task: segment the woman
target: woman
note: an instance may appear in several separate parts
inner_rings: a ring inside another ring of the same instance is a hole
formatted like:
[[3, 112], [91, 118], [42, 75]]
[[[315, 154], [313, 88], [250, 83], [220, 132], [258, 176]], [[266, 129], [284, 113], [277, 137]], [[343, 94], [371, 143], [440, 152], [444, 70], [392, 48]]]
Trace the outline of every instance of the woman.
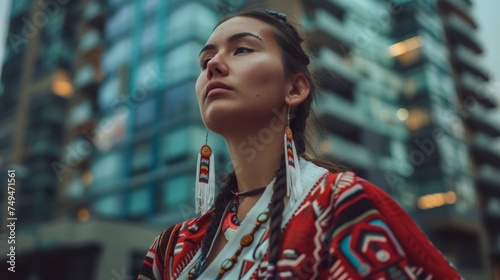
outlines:
[[[201, 72], [196, 85], [196, 93], [202, 117], [207, 128], [223, 136], [228, 146], [234, 170], [227, 178], [215, 200], [214, 206], [200, 217], [177, 225], [165, 231], [153, 241], [138, 279], [432, 279], [460, 279], [459, 275], [432, 245], [407, 214], [386, 194], [373, 185], [349, 172], [343, 172], [334, 164], [310, 158], [306, 154], [306, 121], [310, 113], [315, 90], [313, 80], [308, 68], [309, 58], [301, 47], [302, 39], [283, 14], [272, 12], [247, 11], [223, 19], [216, 27], [200, 53]], [[210, 181], [213, 181], [213, 167], [210, 163], [211, 151], [208, 146], [203, 146], [197, 180], [197, 209], [204, 213], [211, 205]]]

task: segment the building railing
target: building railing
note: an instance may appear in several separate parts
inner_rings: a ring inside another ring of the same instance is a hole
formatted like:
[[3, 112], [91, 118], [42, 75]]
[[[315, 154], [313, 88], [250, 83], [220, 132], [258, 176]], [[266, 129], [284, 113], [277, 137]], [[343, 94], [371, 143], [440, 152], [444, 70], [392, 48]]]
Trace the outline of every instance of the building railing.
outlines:
[[463, 19], [462, 20], [459, 16], [452, 14], [447, 16], [449, 17], [446, 20], [446, 25], [456, 31], [460, 33], [460, 37], [463, 39], [466, 39], [476, 52], [481, 53], [482, 49], [477, 36], [476, 31], [475, 29], [465, 23]]
[[93, 2], [86, 5], [83, 11], [83, 17], [85, 20], [89, 20], [92, 19], [101, 14], [104, 12], [104, 9], [100, 3], [96, 2]]
[[[499, 158], [500, 156], [500, 139], [493, 138], [482, 133], [475, 133], [474, 138], [473, 136], [472, 143], [475, 145], [486, 149], [492, 153], [495, 153]], [[498, 173], [500, 177], [500, 171], [496, 172]]]
[[359, 80], [359, 76], [357, 72], [353, 68], [352, 66], [346, 64], [342, 57], [338, 54], [332, 50], [327, 48], [322, 48], [318, 53], [317, 60], [317, 64], [322, 66], [328, 70], [330, 70], [334, 74], [339, 74], [346, 78], [350, 81], [354, 82]]
[[102, 39], [98, 31], [94, 29], [94, 30], [87, 32], [81, 37], [80, 38], [78, 49], [81, 52], [85, 52], [96, 47], [97, 46], [102, 42]]
[[498, 131], [500, 131], [500, 119], [497, 112], [493, 112], [487, 111], [479, 105], [474, 105], [476, 106], [469, 106], [468, 108], [468, 112], [470, 116], [494, 128]]
[[364, 167], [372, 167], [376, 166], [375, 156], [371, 153], [370, 153], [368, 149], [363, 146], [334, 135], [330, 135], [328, 139], [329, 144], [331, 147], [331, 153], [336, 157], [357, 166]]
[[485, 67], [481, 66], [478, 61], [478, 57], [472, 52], [469, 49], [459, 45], [455, 48], [454, 52], [457, 58], [461, 60], [464, 63], [475, 69], [477, 72], [481, 73], [482, 77], [487, 79], [488, 77], [487, 71]]

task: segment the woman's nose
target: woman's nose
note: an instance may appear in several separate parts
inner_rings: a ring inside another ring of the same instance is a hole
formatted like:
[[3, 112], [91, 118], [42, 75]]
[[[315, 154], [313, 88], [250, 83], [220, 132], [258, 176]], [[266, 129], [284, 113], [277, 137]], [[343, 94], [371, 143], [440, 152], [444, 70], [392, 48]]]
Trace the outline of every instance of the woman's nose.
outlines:
[[208, 69], [207, 73], [207, 77], [209, 80], [216, 76], [223, 76], [227, 75], [228, 68], [222, 56], [223, 55], [218, 54], [211, 58], [207, 64], [207, 69]]

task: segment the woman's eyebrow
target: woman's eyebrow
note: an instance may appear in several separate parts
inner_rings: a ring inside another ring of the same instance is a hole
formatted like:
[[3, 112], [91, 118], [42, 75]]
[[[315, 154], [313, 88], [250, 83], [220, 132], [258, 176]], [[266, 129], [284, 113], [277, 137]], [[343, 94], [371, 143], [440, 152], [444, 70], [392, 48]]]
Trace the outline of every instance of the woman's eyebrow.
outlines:
[[[253, 37], [261, 41], [263, 41], [263, 39], [259, 36], [255, 34], [248, 32], [241, 32], [231, 35], [227, 40], [227, 42], [230, 43], [237, 40], [248, 36]], [[212, 50], [216, 48], [215, 45], [211, 44], [207, 44], [209, 45], [205, 45], [201, 50], [199, 54], [200, 55], [205, 51]]]

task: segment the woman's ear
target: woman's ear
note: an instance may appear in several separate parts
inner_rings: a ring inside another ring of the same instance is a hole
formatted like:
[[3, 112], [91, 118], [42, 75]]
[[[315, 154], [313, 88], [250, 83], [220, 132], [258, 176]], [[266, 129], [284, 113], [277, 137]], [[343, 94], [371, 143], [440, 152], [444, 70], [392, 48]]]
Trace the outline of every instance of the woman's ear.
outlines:
[[291, 86], [289, 92], [285, 95], [285, 103], [292, 107], [296, 107], [306, 99], [309, 95], [311, 90], [309, 81], [306, 76], [302, 73], [297, 73], [291, 76]]

